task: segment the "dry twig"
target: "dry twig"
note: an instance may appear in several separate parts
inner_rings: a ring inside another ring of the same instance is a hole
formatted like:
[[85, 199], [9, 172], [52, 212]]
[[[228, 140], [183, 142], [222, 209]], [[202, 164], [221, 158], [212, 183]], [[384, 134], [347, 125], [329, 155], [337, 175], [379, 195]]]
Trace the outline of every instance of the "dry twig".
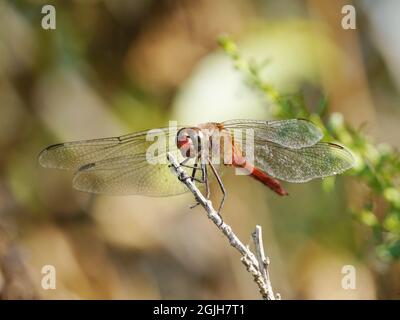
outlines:
[[256, 251], [256, 256], [251, 252], [248, 246], [245, 246], [235, 234], [230, 226], [225, 223], [217, 212], [213, 207], [211, 201], [206, 199], [185, 171], [180, 165], [176, 159], [171, 153], [167, 153], [167, 158], [171, 165], [173, 171], [181, 182], [185, 184], [195, 197], [196, 201], [206, 210], [208, 218], [217, 226], [229, 241], [230, 245], [239, 251], [242, 256], [241, 260], [257, 285], [264, 300], [275, 300], [276, 298], [273, 291], [268, 272], [269, 258], [265, 256], [262, 241], [261, 227], [257, 225], [255, 231], [253, 234], [253, 239]]

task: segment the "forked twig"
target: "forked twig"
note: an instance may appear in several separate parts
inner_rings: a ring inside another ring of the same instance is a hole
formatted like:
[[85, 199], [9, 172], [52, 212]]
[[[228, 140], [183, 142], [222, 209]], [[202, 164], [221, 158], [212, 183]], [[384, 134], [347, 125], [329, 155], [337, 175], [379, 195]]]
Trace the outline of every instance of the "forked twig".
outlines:
[[213, 207], [211, 201], [206, 199], [189, 176], [176, 159], [171, 153], [167, 153], [167, 158], [171, 165], [171, 168], [179, 180], [186, 185], [186, 186], [195, 197], [196, 201], [206, 210], [208, 217], [228, 239], [231, 246], [238, 250], [242, 256], [241, 260], [248, 272], [252, 275], [254, 280], [258, 287], [263, 299], [268, 300], [274, 300], [279, 296], [275, 297], [270, 280], [268, 271], [269, 259], [265, 255], [262, 242], [262, 232], [260, 226], [256, 226], [256, 230], [253, 234], [253, 239], [256, 251], [256, 256], [251, 252], [248, 246], [245, 246], [235, 234], [230, 226], [225, 223], [217, 212]]
[[271, 296], [277, 299], [280, 299], [280, 295], [278, 293], [275, 297], [274, 295], [270, 279], [268, 268], [270, 261], [269, 257], [265, 255], [262, 236], [262, 230], [261, 226], [257, 225], [255, 230], [252, 234], [253, 242], [254, 242], [259, 268], [260, 273], [261, 273], [265, 283], [266, 289], [268, 293], [268, 296]]

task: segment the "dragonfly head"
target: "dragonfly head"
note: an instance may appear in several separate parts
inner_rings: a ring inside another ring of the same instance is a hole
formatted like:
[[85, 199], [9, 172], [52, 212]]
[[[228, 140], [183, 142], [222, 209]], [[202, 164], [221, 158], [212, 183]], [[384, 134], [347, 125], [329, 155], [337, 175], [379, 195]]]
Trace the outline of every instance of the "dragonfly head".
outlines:
[[188, 158], [196, 158], [201, 151], [203, 135], [199, 128], [183, 128], [178, 131], [176, 139], [176, 144], [181, 153], [183, 157]]

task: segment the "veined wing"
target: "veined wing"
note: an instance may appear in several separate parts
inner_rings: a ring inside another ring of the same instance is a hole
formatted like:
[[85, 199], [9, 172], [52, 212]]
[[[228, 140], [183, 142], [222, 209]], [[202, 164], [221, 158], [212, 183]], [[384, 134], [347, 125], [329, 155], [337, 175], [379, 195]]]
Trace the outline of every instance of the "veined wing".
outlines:
[[169, 128], [162, 128], [130, 134], [118, 137], [114, 137], [98, 139], [68, 142], [53, 145], [43, 150], [39, 156], [39, 162], [43, 167], [63, 169], [76, 170], [85, 165], [109, 159], [127, 156], [132, 156], [145, 153], [151, 145], [155, 143], [159, 138], [164, 140], [159, 142], [164, 144], [167, 149], [173, 151], [175, 148], [175, 138], [177, 130]]
[[269, 142], [265, 144], [254, 144], [254, 156], [255, 166], [259, 168], [275, 178], [290, 182], [299, 183], [305, 182], [317, 178], [321, 178], [333, 175], [339, 174], [351, 168], [354, 164], [354, 159], [350, 151], [339, 145], [331, 143], [325, 143], [321, 142], [311, 146], [297, 149], [291, 149], [275, 143]]
[[274, 120], [270, 121], [250, 120], [232, 120], [221, 123], [225, 128], [229, 130], [236, 136], [238, 132], [236, 130], [244, 130], [249, 129], [249, 132], [242, 132], [243, 140], [246, 136], [246, 140], [253, 137], [258, 142], [272, 142], [288, 148], [297, 149], [313, 145], [320, 141], [323, 135], [319, 128], [309, 121], [301, 119], [292, 119], [288, 120]]
[[[145, 154], [141, 154], [132, 156], [122, 156], [115, 158], [111, 158], [83, 166], [76, 173], [73, 180], [73, 185], [76, 189], [87, 192], [114, 195], [126, 195], [137, 194], [151, 196], [166, 196], [182, 194], [188, 191], [185, 185], [180, 182], [170, 169], [166, 160], [166, 154], [164, 153], [151, 160], [156, 162], [151, 164], [147, 160]], [[201, 171], [197, 169], [195, 177], [201, 179]], [[174, 154], [180, 162], [183, 160], [178, 152]], [[184, 168], [190, 177], [192, 171], [190, 168]], [[195, 163], [191, 162], [189, 165]]]
[[[181, 194], [189, 190], [180, 182], [169, 169], [166, 157], [166, 151], [172, 152], [180, 163], [184, 160], [175, 144], [176, 130], [166, 128], [136, 133], [118, 137], [70, 142], [54, 145], [43, 150], [39, 156], [39, 163], [45, 167], [76, 170], [72, 186], [79, 190], [94, 193], [114, 195], [125, 195], [138, 194], [152, 196], [167, 196]], [[197, 169], [194, 178], [202, 179], [201, 170]], [[192, 174], [192, 168], [184, 168], [190, 177]], [[194, 166], [194, 158], [185, 164], [189, 166]], [[198, 188], [204, 188], [203, 184], [198, 184]], [[222, 173], [223, 166], [221, 166], [218, 173]]]
[[[74, 188], [83, 191], [94, 193], [113, 195], [128, 195], [137, 194], [156, 197], [176, 195], [188, 192], [188, 190], [184, 184], [179, 181], [177, 177], [173, 174], [166, 161], [166, 153], [160, 153], [159, 156], [152, 158], [153, 163], [149, 163], [144, 153], [133, 156], [122, 156], [88, 164], [80, 168], [75, 174], [73, 181]], [[179, 162], [184, 160], [179, 151], [173, 154]], [[181, 167], [187, 172], [188, 176], [192, 176], [193, 169], [189, 167]], [[202, 176], [200, 168], [195, 171], [195, 178], [200, 180]], [[185, 165], [194, 167], [195, 159], [190, 159]], [[195, 182], [201, 191], [205, 187], [204, 183], [199, 183]], [[219, 174], [222, 174], [223, 165], [217, 167]], [[208, 168], [209, 176], [211, 182], [213, 178]]]

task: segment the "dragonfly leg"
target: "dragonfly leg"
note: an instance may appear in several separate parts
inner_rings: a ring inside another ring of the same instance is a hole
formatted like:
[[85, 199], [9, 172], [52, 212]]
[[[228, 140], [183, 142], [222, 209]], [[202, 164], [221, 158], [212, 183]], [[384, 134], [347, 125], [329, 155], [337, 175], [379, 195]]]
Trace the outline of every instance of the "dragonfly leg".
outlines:
[[196, 170], [198, 169], [198, 159], [196, 159], [194, 166], [186, 165], [186, 164], [190, 159], [191, 158], [186, 158], [179, 164], [181, 167], [193, 169], [191, 177], [187, 177], [186, 179], [182, 179], [180, 178], [181, 182], [183, 180], [190, 179], [193, 181], [200, 182], [198, 183], [203, 183], [205, 182], [201, 180], [196, 178], [195, 177]]
[[191, 159], [189, 157], [185, 158], [182, 162], [181, 161], [179, 165], [185, 167], [189, 167], [185, 164]]
[[[203, 183], [205, 183], [206, 189], [206, 199], [209, 200], [210, 194], [210, 190], [208, 178], [207, 168], [206, 164], [203, 164], [202, 162], [201, 167], [202, 176], [201, 181]], [[197, 203], [191, 206], [191, 208], [193, 208], [200, 204], [197, 201]]]
[[[205, 183], [206, 187], [206, 199], [209, 200], [210, 194], [210, 190], [208, 178], [207, 168], [206, 164], [201, 163], [202, 180], [204, 180], [200, 182]], [[193, 205], [190, 207], [191, 209], [195, 207], [200, 204], [198, 201], [197, 203]]]
[[[199, 160], [200, 162], [200, 157], [198, 157], [194, 165], [191, 178], [192, 180], [200, 183], [205, 183], [207, 189], [207, 169], [205, 165], [203, 166], [202, 164], [200, 168], [198, 166]], [[202, 175], [201, 179], [195, 178], [196, 170], [200, 169], [202, 174]], [[209, 197], [209, 189], [207, 192], [207, 200]]]
[[188, 165], [183, 164], [182, 166], [182, 164], [179, 166], [186, 168], [192, 169], [199, 168], [197, 167], [193, 165], [194, 166]]
[[[198, 163], [200, 159], [200, 157], [197, 157], [195, 162], [194, 166], [188, 166], [184, 165], [185, 167], [192, 168], [191, 180], [194, 181], [201, 183], [205, 183], [204, 178], [203, 168], [202, 170], [201, 168], [202, 172], [202, 179], [199, 179], [195, 178], [196, 173], [199, 168], [198, 167]], [[192, 209], [196, 207], [201, 203], [197, 202], [189, 207]]]
[[[179, 166], [181, 166], [186, 167], [185, 163], [189, 161], [190, 159], [191, 158], [188, 158], [184, 159], [180, 164], [179, 162]], [[169, 164], [168, 167], [172, 167], [172, 164]]]
[[206, 186], [206, 199], [208, 200], [210, 196], [210, 189], [209, 185], [207, 169], [207, 165], [205, 164], [206, 163], [202, 164], [202, 181], [203, 179]]
[[198, 163], [200, 159], [199, 156], [196, 160], [195, 164], [193, 166], [189, 165], [186, 165], [186, 164], [190, 159], [191, 158], [187, 158], [180, 163], [179, 165], [185, 168], [193, 169], [192, 172], [192, 174], [190, 178], [193, 182], [194, 181], [201, 183], [205, 183], [205, 181], [203, 177], [200, 179], [195, 177], [196, 171], [200, 168], [198, 167]]
[[221, 210], [224, 204], [226, 196], [226, 191], [221, 178], [220, 177], [217, 171], [212, 163], [209, 158], [209, 160], [208, 162], [210, 166], [213, 173], [217, 180], [223, 195], [222, 199], [221, 201], [217, 212], [218, 214], [221, 219], [221, 224], [219, 225], [222, 225], [223, 221], [223, 219], [220, 213]]
[[192, 181], [194, 181], [196, 173], [198, 166], [198, 162], [199, 158], [197, 158], [195, 164], [194, 164], [191, 177]]

